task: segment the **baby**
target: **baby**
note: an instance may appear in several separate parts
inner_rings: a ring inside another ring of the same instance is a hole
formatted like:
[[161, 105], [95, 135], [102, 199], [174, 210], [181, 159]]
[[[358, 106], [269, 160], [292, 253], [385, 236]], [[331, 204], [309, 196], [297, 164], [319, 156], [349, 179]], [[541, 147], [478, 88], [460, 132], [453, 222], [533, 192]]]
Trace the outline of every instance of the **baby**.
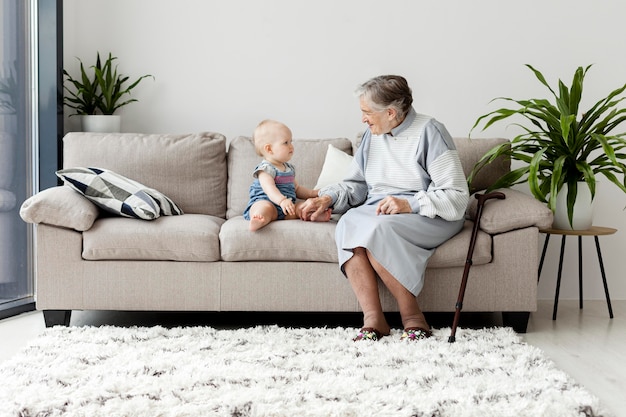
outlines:
[[[253, 140], [257, 154], [263, 157], [263, 161], [254, 169], [253, 175], [255, 179], [249, 189], [250, 199], [243, 215], [245, 219], [250, 221], [249, 229], [254, 232], [275, 220], [292, 219], [299, 219], [301, 202], [296, 203], [296, 198], [304, 199], [318, 197], [317, 190], [312, 190], [299, 185], [295, 179], [295, 167], [288, 162], [293, 155], [292, 133], [290, 129], [282, 123], [272, 120], [264, 120], [256, 128], [253, 135]], [[326, 214], [316, 221], [328, 221], [331, 216], [331, 210], [327, 209]]]

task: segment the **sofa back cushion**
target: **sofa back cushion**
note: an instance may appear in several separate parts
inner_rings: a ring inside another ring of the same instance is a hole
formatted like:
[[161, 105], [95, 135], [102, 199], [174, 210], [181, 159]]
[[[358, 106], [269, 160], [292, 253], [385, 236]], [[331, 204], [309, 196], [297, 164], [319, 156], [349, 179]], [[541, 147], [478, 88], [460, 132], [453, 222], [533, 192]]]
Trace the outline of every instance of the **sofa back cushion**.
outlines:
[[[255, 151], [251, 137], [239, 136], [230, 143], [228, 151], [228, 177], [227, 218], [231, 218], [242, 214], [249, 200], [249, 187], [253, 180], [253, 169], [262, 159]], [[321, 172], [326, 156], [329, 144], [351, 155], [352, 151], [352, 142], [346, 138], [336, 138], [334, 139], [294, 139], [294, 155], [290, 162], [294, 164], [296, 169], [296, 179], [300, 185], [310, 188], [314, 187]]]
[[63, 140], [63, 168], [84, 167], [92, 167], [108, 169], [163, 193], [174, 201], [186, 214], [207, 214], [224, 218], [226, 211], [226, 138], [221, 134], [208, 132], [193, 134], [145, 134], [74, 132], [66, 135]]
[[[466, 178], [468, 177], [476, 163], [490, 150], [495, 147], [504, 143], [508, 143], [508, 140], [500, 138], [477, 139], [463, 138], [454, 138], [454, 142], [456, 146]], [[509, 158], [500, 157], [482, 169], [474, 179], [471, 185], [471, 192], [483, 190], [490, 186], [503, 175], [510, 171], [511, 164]]]

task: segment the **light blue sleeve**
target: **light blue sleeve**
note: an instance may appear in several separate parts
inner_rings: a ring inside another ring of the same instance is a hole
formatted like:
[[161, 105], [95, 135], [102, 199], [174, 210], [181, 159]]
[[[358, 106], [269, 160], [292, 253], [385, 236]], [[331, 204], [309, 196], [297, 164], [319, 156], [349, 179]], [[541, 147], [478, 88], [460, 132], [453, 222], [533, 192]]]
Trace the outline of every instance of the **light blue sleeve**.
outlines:
[[435, 120], [426, 125], [422, 138], [428, 141], [428, 153], [422, 163], [425, 167], [430, 177], [430, 183], [427, 189], [419, 192], [408, 200], [413, 211], [427, 217], [433, 218], [437, 216], [450, 221], [463, 219], [469, 200], [469, 192], [465, 175], [456, 149], [452, 138], [445, 126]]
[[254, 170], [253, 175], [254, 178], [258, 178], [258, 172], [261, 171], [268, 173], [272, 178], [276, 178], [276, 168], [268, 161], [264, 160], [256, 166]]

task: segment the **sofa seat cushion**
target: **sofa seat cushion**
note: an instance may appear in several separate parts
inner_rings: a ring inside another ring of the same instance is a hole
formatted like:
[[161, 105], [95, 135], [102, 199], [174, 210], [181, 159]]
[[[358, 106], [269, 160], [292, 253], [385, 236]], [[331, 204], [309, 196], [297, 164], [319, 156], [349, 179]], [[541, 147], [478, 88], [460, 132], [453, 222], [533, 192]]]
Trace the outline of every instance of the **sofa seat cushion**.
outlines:
[[146, 222], [133, 219], [117, 217], [101, 218], [96, 221], [91, 228], [83, 233], [83, 250], [82, 257], [87, 260], [152, 260], [175, 261], [202, 261], [207, 262], [218, 261], [220, 257], [219, 230], [224, 220], [210, 215], [185, 214], [180, 216], [172, 216], [160, 217], [150, 222]]
[[[221, 254], [223, 261], [291, 261], [338, 262], [337, 252], [334, 235], [336, 222], [332, 221], [325, 223], [304, 222], [297, 220], [276, 221], [255, 232], [250, 232], [248, 228], [249, 222], [239, 215], [226, 221], [220, 230]], [[464, 267], [468, 251], [473, 223], [467, 220], [462, 231], [440, 246], [429, 260], [428, 267], [433, 268], [458, 267]], [[479, 230], [476, 241], [472, 262], [476, 265], [489, 263], [492, 259], [492, 241], [491, 236], [484, 232]]]
[[291, 261], [338, 262], [337, 251], [334, 236], [336, 223], [332, 221], [326, 223], [306, 222], [299, 220], [287, 220], [275, 221], [255, 232], [249, 232], [249, 222], [241, 216], [236, 216], [226, 221], [223, 225], [220, 232], [221, 254], [223, 261]]
[[[465, 221], [463, 229], [456, 235], [438, 247], [429, 260], [427, 267], [432, 268], [464, 267], [467, 258], [469, 246], [471, 239], [472, 230], [474, 223], [469, 221]], [[492, 237], [486, 232], [479, 230], [477, 234], [472, 260], [473, 265], [478, 265], [490, 263], [492, 259]]]

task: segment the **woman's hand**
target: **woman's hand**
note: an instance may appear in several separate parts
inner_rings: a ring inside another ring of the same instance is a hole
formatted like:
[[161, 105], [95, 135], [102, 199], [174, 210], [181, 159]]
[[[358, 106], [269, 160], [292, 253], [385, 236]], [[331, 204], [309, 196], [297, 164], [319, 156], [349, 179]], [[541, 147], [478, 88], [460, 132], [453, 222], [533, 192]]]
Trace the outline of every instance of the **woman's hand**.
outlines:
[[300, 218], [305, 221], [315, 221], [325, 215], [326, 212], [332, 203], [332, 200], [330, 196], [321, 196], [307, 199], [301, 206], [300, 214]]
[[378, 203], [376, 210], [376, 215], [385, 214], [392, 214], [409, 213], [413, 213], [409, 202], [407, 199], [399, 198], [391, 196], [387, 196]]

